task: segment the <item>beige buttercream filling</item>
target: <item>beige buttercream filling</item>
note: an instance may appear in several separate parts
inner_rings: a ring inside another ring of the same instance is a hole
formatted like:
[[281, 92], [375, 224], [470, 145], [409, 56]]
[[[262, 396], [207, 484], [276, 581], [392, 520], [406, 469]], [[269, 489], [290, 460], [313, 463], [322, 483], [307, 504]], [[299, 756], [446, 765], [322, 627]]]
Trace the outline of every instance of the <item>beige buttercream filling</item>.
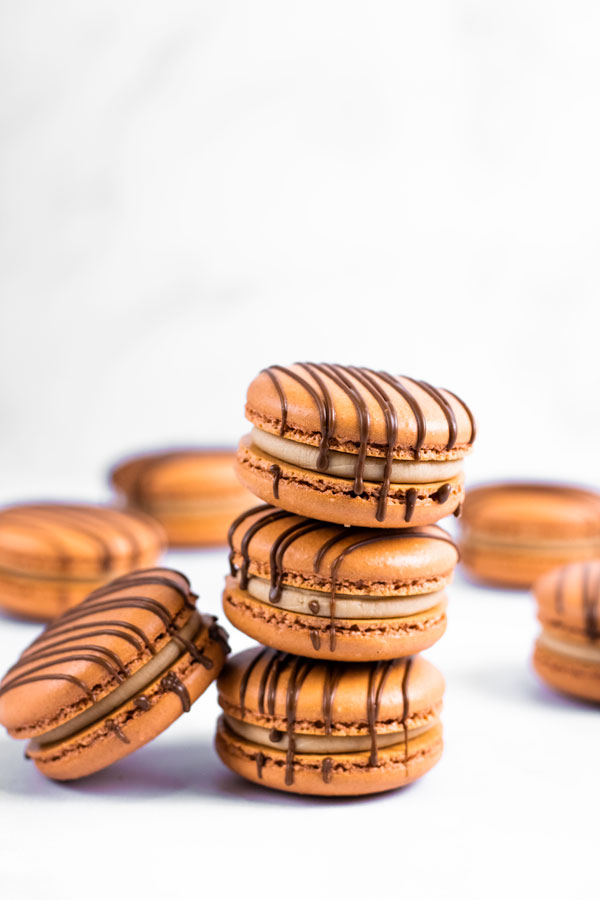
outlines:
[[[275, 458], [301, 468], [349, 479], [354, 479], [358, 455], [332, 450], [328, 452], [328, 464], [326, 470], [317, 470], [319, 448], [270, 434], [254, 427], [251, 433], [252, 444]], [[395, 484], [422, 484], [440, 482], [454, 478], [462, 471], [463, 463], [461, 459], [444, 461], [394, 460], [391, 469], [391, 482]], [[386, 462], [383, 458], [366, 457], [364, 471], [364, 481], [379, 483], [383, 482]]]
[[[294, 748], [296, 753], [338, 753], [357, 752], [371, 749], [372, 744], [370, 735], [347, 735], [341, 736], [294, 733]], [[271, 730], [263, 727], [241, 721], [225, 714], [225, 720], [230, 729], [243, 738], [257, 744], [281, 751], [287, 750], [289, 742], [287, 732], [277, 732], [281, 739], [276, 741], [270, 740]], [[378, 748], [387, 747], [404, 742], [404, 729], [397, 732], [376, 735], [376, 744]], [[429, 724], [408, 730], [408, 738], [411, 739], [429, 730], [433, 726]]]
[[[335, 602], [335, 617], [343, 619], [370, 619], [399, 618], [412, 615], [432, 609], [446, 598], [443, 590], [432, 593], [413, 596], [384, 598], [365, 595], [356, 596], [336, 595]], [[292, 587], [284, 586], [276, 606], [290, 612], [327, 617], [331, 616], [331, 597], [330, 593]], [[254, 598], [265, 603], [272, 603], [269, 599], [270, 583], [264, 579], [253, 577], [248, 582], [247, 591]], [[318, 605], [318, 610], [311, 609], [310, 603]]]
[[[45, 746], [68, 738], [109, 715], [126, 702], [143, 691], [185, 653], [180, 643], [174, 639], [167, 644], [147, 663], [110, 693], [86, 710], [67, 722], [36, 738], [33, 742], [36, 746]], [[187, 622], [178, 633], [180, 637], [191, 641], [197, 636], [202, 624], [202, 616], [198, 611], [194, 611]]]
[[555, 636], [543, 631], [538, 640], [540, 644], [550, 650], [572, 658], [584, 661], [600, 663], [600, 645], [595, 645], [591, 644], [587, 645], [577, 644], [556, 638]]

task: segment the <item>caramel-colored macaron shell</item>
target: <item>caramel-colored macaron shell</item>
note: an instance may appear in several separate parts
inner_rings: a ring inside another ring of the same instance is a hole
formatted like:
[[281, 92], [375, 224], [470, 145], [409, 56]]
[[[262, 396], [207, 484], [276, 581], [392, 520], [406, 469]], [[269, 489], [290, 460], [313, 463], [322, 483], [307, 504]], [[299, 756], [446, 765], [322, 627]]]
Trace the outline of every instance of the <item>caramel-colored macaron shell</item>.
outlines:
[[535, 647], [533, 658], [533, 666], [540, 678], [553, 689], [580, 699], [600, 704], [600, 664], [580, 660], [555, 651], [538, 642]]
[[[336, 591], [348, 595], [361, 594], [391, 596], [434, 592], [448, 583], [458, 558], [458, 552], [446, 531], [435, 525], [415, 529], [415, 534], [409, 531], [385, 535], [376, 531], [358, 531], [335, 524], [323, 523], [322, 527], [299, 536], [287, 546], [280, 562], [283, 585], [330, 592], [332, 588], [332, 567], [339, 554], [363, 538], [371, 542], [358, 547], [341, 560], [336, 573]], [[268, 505], [248, 516], [234, 529], [231, 538], [234, 565], [238, 568], [242, 563], [242, 542], [246, 534], [261, 521], [268, 522], [253, 534], [247, 546], [248, 574], [267, 579], [271, 577], [271, 552], [273, 545], [293, 526], [311, 525], [311, 520], [294, 515], [284, 515]], [[315, 560], [317, 553], [324, 544], [338, 535], [343, 537], [325, 552], [315, 572]], [[274, 513], [277, 517], [274, 521], [267, 521]]]
[[121, 463], [111, 473], [112, 484], [130, 506], [145, 511], [159, 522], [165, 531], [170, 545], [176, 547], [222, 546], [226, 541], [229, 524], [241, 511], [252, 503], [253, 498], [237, 479], [235, 472], [235, 450], [199, 448], [141, 455]]
[[[356, 496], [353, 481], [296, 467], [278, 460], [253, 446], [248, 435], [240, 441], [237, 458], [237, 475], [251, 493], [263, 500], [301, 515], [335, 523], [374, 528], [399, 528], [434, 523], [457, 510], [464, 498], [464, 478], [461, 474], [445, 481], [426, 484], [392, 484], [386, 501], [385, 518], [380, 522], [376, 517], [381, 485], [365, 481], [363, 494]], [[407, 521], [406, 491], [415, 490], [414, 508]], [[447, 484], [451, 489], [443, 503], [436, 498], [441, 487]], [[272, 467], [275, 463], [279, 468], [277, 497], [274, 490], [274, 477]]]
[[221, 717], [218, 723], [215, 744], [217, 752], [223, 763], [235, 773], [256, 784], [294, 794], [325, 796], [356, 796], [381, 792], [401, 787], [411, 783], [425, 774], [439, 761], [443, 748], [441, 725], [437, 725], [410, 741], [406, 755], [401, 735], [398, 745], [378, 750], [378, 764], [371, 765], [368, 753], [335, 754], [327, 756], [331, 762], [331, 777], [327, 784], [322, 776], [325, 754], [299, 754], [294, 756], [292, 784], [285, 784], [286, 754], [245, 740], [232, 732]]
[[[246, 417], [257, 427], [274, 434], [315, 446], [320, 444], [321, 419], [317, 405], [310, 392], [290, 375], [275, 366], [269, 371], [275, 376], [285, 397], [287, 407], [285, 427], [282, 431], [282, 400], [271, 375], [264, 371], [258, 374], [250, 384], [247, 392]], [[426, 431], [420, 454], [420, 459], [459, 459], [469, 451], [472, 432], [472, 424], [466, 409], [460, 401], [449, 392], [441, 390], [445, 401], [452, 409], [456, 420], [457, 434], [454, 447], [448, 451], [449, 431], [448, 421], [441, 406], [418, 383], [399, 375], [399, 380], [421, 409], [426, 425]], [[360, 423], [356, 408], [350, 396], [328, 375], [321, 371], [319, 376], [329, 393], [334, 411], [334, 426], [329, 448], [357, 454], [360, 440]], [[394, 454], [395, 459], [413, 459], [418, 432], [415, 413], [400, 392], [373, 372], [371, 376], [380, 390], [389, 397], [397, 418], [397, 438]], [[367, 448], [369, 456], [384, 456], [387, 439], [386, 417], [381, 405], [371, 392], [347, 369], [345, 374], [368, 409], [369, 422]], [[324, 394], [315, 376], [298, 364], [285, 367], [306, 381], [321, 398]]]
[[125, 511], [105, 506], [87, 504], [31, 503], [0, 509], [0, 578], [4, 572], [12, 575], [19, 574], [34, 578], [47, 578], [95, 580], [108, 580], [123, 572], [154, 563], [165, 547], [165, 536], [159, 525], [151, 518], [141, 513]]
[[[273, 714], [262, 711], [260, 702], [262, 677], [271, 664], [274, 652], [261, 647], [253, 647], [235, 655], [229, 659], [218, 680], [219, 703], [228, 714], [241, 719], [240, 690], [247, 668], [258, 658], [247, 681], [244, 699], [244, 721], [270, 728], [285, 730], [287, 719], [287, 692], [292, 667], [288, 666], [282, 670], [277, 680]], [[368, 734], [367, 700], [374, 663], [356, 663], [334, 664], [342, 669], [334, 695], [331, 710], [332, 735]], [[434, 665], [420, 655], [412, 659], [406, 693], [409, 717], [430, 716], [433, 710], [438, 714], [444, 691], [444, 678]], [[297, 699], [294, 731], [310, 734], [326, 734], [323, 714], [323, 696], [332, 663], [315, 662], [303, 683]], [[406, 662], [400, 659], [388, 672], [379, 708], [377, 726], [378, 734], [402, 730], [402, 722], [406, 713], [403, 687]]]
[[543, 625], [554, 630], [571, 641], [593, 641], [597, 639], [600, 648], [600, 559], [575, 563], [550, 571], [537, 580], [533, 588], [538, 608], [538, 618]]
[[329, 618], [286, 611], [273, 604], [264, 603], [255, 599], [246, 591], [240, 589], [234, 578], [227, 577], [223, 600], [223, 610], [231, 624], [258, 642], [282, 651], [319, 659], [350, 661], [366, 661], [404, 657], [418, 653], [436, 643], [443, 636], [447, 624], [445, 603], [434, 606], [431, 610], [400, 618], [364, 619], [335, 619], [335, 639], [332, 647], [330, 642], [331, 626]]

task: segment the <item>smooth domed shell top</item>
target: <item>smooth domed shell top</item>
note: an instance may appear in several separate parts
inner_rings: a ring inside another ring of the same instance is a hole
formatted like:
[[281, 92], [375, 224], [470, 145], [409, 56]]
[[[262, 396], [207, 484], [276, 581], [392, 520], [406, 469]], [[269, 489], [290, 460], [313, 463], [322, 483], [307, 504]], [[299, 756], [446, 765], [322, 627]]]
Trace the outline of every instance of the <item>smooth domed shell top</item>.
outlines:
[[177, 450], [148, 454], [124, 461], [111, 472], [111, 480], [115, 487], [132, 499], [161, 499], [185, 500], [195, 497], [222, 497], [225, 493], [238, 494], [244, 491], [237, 479], [234, 472], [235, 453], [234, 449], [199, 449]]
[[398, 459], [411, 459], [418, 455], [422, 458], [460, 458], [468, 452], [475, 436], [475, 426], [472, 414], [464, 402], [445, 389], [437, 389], [424, 382], [362, 368], [306, 363], [283, 367], [275, 365], [259, 373], [249, 386], [247, 394], [246, 416], [255, 425], [265, 431], [311, 445], [319, 445], [324, 433], [330, 432], [327, 444], [329, 448], [357, 454], [361, 440], [361, 416], [364, 424], [368, 456], [384, 456], [389, 442], [388, 424], [391, 416], [398, 424], [393, 456]]
[[485, 485], [468, 490], [464, 504], [461, 519], [463, 531], [471, 530], [492, 535], [512, 537], [573, 540], [600, 537], [600, 494], [566, 485], [535, 483], [508, 483], [504, 484]]
[[[412, 716], [429, 711], [441, 702], [444, 690], [444, 680], [440, 672], [420, 655], [412, 658], [407, 679], [405, 676], [405, 660], [392, 660], [385, 663], [326, 663], [294, 657], [266, 648], [254, 647], [230, 658], [218, 679], [219, 701], [224, 710], [233, 716], [241, 714], [240, 700], [243, 695], [245, 718], [252, 719], [267, 714], [283, 720], [287, 719], [288, 688], [295, 660], [300, 660], [297, 676], [302, 676], [302, 665], [307, 663], [309, 670], [299, 689], [296, 710], [297, 731], [323, 733], [325, 729], [323, 701], [333, 681], [336, 685], [331, 706], [331, 722], [348, 733], [367, 724], [368, 695], [383, 682], [378, 713], [379, 722], [402, 719], [406, 714]], [[271, 714], [269, 696], [274, 706]], [[408, 702], [405, 710], [405, 691]]]
[[600, 559], [570, 564], [550, 571], [537, 580], [534, 586], [534, 591], [538, 605], [539, 618], [544, 625], [564, 627], [591, 640], [600, 640]]
[[171, 638], [168, 630], [170, 625], [182, 626], [192, 613], [196, 599], [185, 576], [172, 570], [159, 568], [131, 573], [90, 594], [88, 598], [53, 621], [23, 653], [18, 663], [7, 672], [0, 684], [0, 723], [21, 738], [43, 733], [72, 718], [106, 695], [151, 659]]
[[151, 518], [140, 513], [107, 507], [82, 504], [45, 503], [13, 506], [0, 509], [0, 568], [16, 573], [96, 579], [115, 570], [134, 569], [153, 563], [165, 546], [165, 538], [161, 527]]
[[[248, 574], [269, 579], [272, 572], [273, 554], [280, 548], [275, 562], [283, 575], [282, 582], [324, 591], [332, 588], [331, 573], [336, 560], [343, 554], [336, 571], [336, 590], [341, 593], [386, 593], [386, 588], [395, 589], [399, 584], [450, 575], [458, 559], [458, 552], [449, 535], [437, 525], [383, 531], [346, 527], [297, 516], [268, 505], [253, 508], [237, 520], [230, 532], [231, 559], [235, 566], [243, 565], [244, 553], [248, 558]], [[357, 549], [348, 551], [355, 544]]]

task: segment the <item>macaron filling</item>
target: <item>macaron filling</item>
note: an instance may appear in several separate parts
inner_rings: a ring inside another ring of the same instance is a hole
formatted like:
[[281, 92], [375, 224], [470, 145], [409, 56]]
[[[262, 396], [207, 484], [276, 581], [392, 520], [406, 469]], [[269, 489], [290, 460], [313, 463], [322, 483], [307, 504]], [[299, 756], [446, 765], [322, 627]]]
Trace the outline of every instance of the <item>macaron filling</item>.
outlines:
[[[385, 597], [362, 595], [335, 594], [335, 617], [339, 619], [369, 619], [400, 618], [417, 614], [432, 609], [446, 599], [443, 589], [427, 594]], [[331, 618], [331, 592], [320, 592], [297, 587], [282, 586], [276, 606], [289, 612]], [[273, 606], [269, 598], [270, 584], [267, 580], [251, 576], [246, 589], [252, 598]]]
[[180, 641], [194, 641], [204, 624], [202, 614], [194, 610], [185, 625], [176, 633], [179, 640], [174, 637], [143, 666], [110, 693], [70, 720], [46, 733], [35, 737], [30, 744], [36, 747], [44, 747], [67, 739], [110, 715], [121, 706], [145, 690], [179, 660], [186, 652]]
[[542, 632], [538, 639], [538, 644], [553, 652], [578, 660], [585, 662], [596, 663], [600, 663], [600, 645], [575, 643], [555, 637], [555, 634], [549, 634], [546, 630]]
[[[294, 751], [298, 753], [316, 754], [331, 753], [346, 753], [370, 751], [374, 743], [371, 735], [352, 735], [310, 734], [294, 732], [292, 736]], [[266, 728], [238, 720], [224, 713], [225, 721], [230, 730], [245, 740], [276, 750], [285, 751], [289, 749], [289, 736], [287, 732]], [[376, 735], [375, 740], [377, 748], [390, 747], [420, 735], [432, 728], [435, 722], [411, 728], [408, 722], [405, 736], [404, 726], [397, 732], [388, 732]]]
[[[319, 451], [317, 447], [274, 435], [253, 427], [250, 437], [254, 447], [278, 460], [300, 468], [348, 479], [354, 479], [359, 458], [357, 454], [329, 450], [327, 454], [327, 465], [323, 468], [318, 465]], [[462, 459], [448, 460], [394, 460], [391, 465], [390, 481], [394, 484], [428, 484], [446, 481], [459, 475], [464, 467]], [[367, 456], [364, 463], [363, 478], [368, 482], [383, 483], [386, 478], [386, 459]]]

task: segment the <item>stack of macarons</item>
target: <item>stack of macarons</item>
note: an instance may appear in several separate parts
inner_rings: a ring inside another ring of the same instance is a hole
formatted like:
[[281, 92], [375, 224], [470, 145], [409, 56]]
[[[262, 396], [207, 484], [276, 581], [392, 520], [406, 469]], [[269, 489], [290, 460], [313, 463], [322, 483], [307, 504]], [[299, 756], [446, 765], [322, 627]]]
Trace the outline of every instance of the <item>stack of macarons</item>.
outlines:
[[474, 419], [466, 404], [453, 393], [410, 378], [357, 367], [304, 363], [263, 369], [248, 388], [246, 415], [254, 428], [239, 444], [237, 467], [239, 480], [262, 501], [234, 519], [229, 530], [230, 566], [223, 596], [224, 610], [231, 623], [261, 644], [228, 660], [217, 683], [222, 711], [215, 742], [222, 761], [238, 774], [266, 786], [299, 793], [342, 795], [376, 792], [408, 784], [429, 770], [439, 759], [442, 748], [440, 714], [444, 683], [437, 669], [418, 654], [441, 638], [446, 626], [446, 590], [459, 554], [449, 535], [435, 523], [442, 517], [459, 512], [464, 496], [462, 463], [476, 437]]

